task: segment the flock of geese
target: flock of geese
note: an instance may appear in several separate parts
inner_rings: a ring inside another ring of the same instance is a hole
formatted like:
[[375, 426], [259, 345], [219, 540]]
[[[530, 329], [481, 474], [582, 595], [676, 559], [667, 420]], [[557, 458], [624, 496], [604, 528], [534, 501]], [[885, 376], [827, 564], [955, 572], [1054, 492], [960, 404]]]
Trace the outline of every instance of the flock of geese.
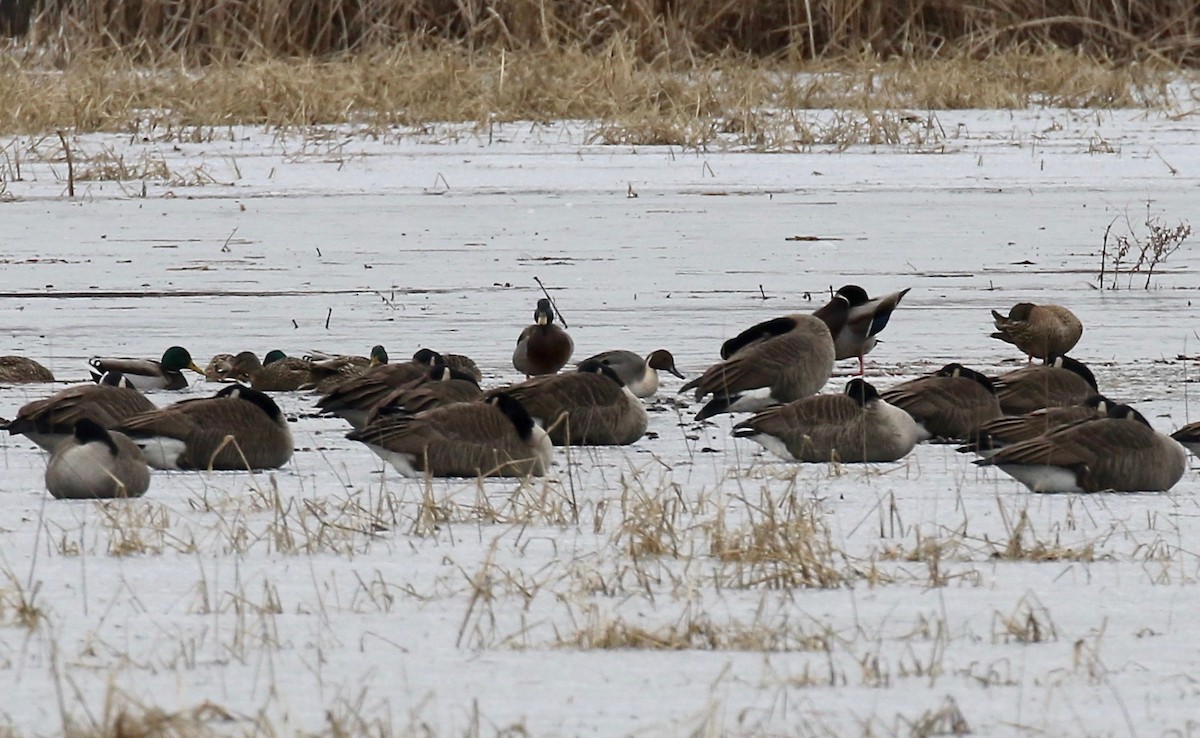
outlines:
[[[363, 444], [407, 477], [543, 476], [550, 469], [555, 445], [629, 445], [644, 437], [648, 424], [643, 399], [658, 391], [660, 370], [683, 379], [670, 352], [610, 351], [592, 356], [563, 373], [575, 349], [569, 333], [555, 321], [555, 306], [544, 297], [517, 340], [511, 363], [527, 380], [485, 391], [479, 367], [467, 357], [421, 349], [407, 362], [392, 362], [381, 345], [365, 357], [317, 354], [298, 359], [273, 350], [260, 359], [252, 352], [218, 355], [202, 370], [184, 347], [169, 347], [159, 360], [95, 358], [88, 361], [93, 380], [25, 405], [2, 428], [27, 438], [50, 453], [44, 480], [52, 497], [73, 499], [141, 496], [148, 490], [153, 470], [274, 469], [288, 463], [295, 448], [287, 420], [269, 392], [312, 390], [321, 413], [342, 418], [352, 426], [346, 437]], [[1083, 335], [1081, 322], [1064, 306], [1019, 303], [1005, 315], [993, 311], [994, 337], [1014, 345], [1029, 358], [1027, 365], [994, 379], [957, 363], [880, 391], [866, 380], [863, 361], [908, 289], [871, 299], [862, 287], [846, 285], [815, 313], [778, 316], [745, 330], [720, 346], [720, 360], [681, 387], [702, 404], [697, 422], [725, 413], [753, 413], [732, 426], [732, 436], [752, 440], [784, 460], [802, 462], [888, 462], [902, 459], [921, 441], [959, 442], [959, 451], [977, 454], [976, 464], [996, 467], [1039, 492], [1166, 491], [1185, 474], [1188, 449], [1200, 456], [1200, 422], [1185, 426], [1170, 436], [1155, 431], [1138, 411], [1103, 397], [1089, 368], [1067, 355]], [[214, 395], [158, 407], [141, 392], [187, 388], [186, 369], [229, 384]], [[0, 383], [54, 381], [51, 373], [32, 359], [0, 356]], [[832, 376], [836, 360], [858, 358], [859, 372], [839, 394], [818, 394]]]

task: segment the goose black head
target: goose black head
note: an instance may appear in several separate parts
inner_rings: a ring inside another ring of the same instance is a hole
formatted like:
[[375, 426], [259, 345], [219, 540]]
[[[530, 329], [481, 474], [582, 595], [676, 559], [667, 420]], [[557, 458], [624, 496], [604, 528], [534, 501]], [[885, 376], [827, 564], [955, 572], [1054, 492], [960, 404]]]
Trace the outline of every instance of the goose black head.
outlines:
[[233, 384], [217, 392], [215, 398], [238, 399], [253, 403], [273, 420], [280, 418], [282, 414], [277, 404], [266, 394], [240, 384]]
[[958, 363], [954, 362], [946, 365], [936, 373], [937, 376], [950, 377], [960, 377], [972, 380], [987, 388], [988, 392], [994, 394], [995, 390], [993, 380], [989, 377], [975, 370], [965, 367]]
[[581, 373], [589, 373], [600, 374], [615, 382], [619, 386], [624, 386], [624, 383], [616, 372], [608, 365], [596, 360], [589, 359], [579, 364], [577, 371]]
[[1141, 423], [1147, 427], [1152, 427], [1145, 417], [1139, 412], [1130, 406], [1125, 404], [1117, 404], [1110, 407], [1107, 412], [1107, 417], [1111, 419], [1127, 420]]
[[444, 366], [446, 363], [444, 357], [439, 353], [427, 348], [423, 348], [415, 352], [412, 358], [413, 363], [426, 365], [432, 367]]
[[107, 430], [97, 422], [85, 417], [76, 421], [73, 434], [76, 441], [81, 445], [100, 442], [106, 445], [114, 457], [118, 454], [118, 447]]
[[1052, 355], [1046, 358], [1045, 363], [1048, 366], [1066, 369], [1076, 374], [1085, 380], [1093, 389], [1098, 391], [1097, 381], [1089, 368], [1081, 362], [1066, 355]]
[[864, 406], [868, 403], [879, 398], [880, 396], [877, 390], [872, 385], [861, 378], [856, 377], [850, 380], [847, 384], [844, 391], [845, 394], [856, 401], [860, 406]]
[[513, 424], [520, 438], [527, 441], [531, 438], [534, 425], [533, 419], [520, 401], [505, 392], [496, 392], [487, 399], [488, 403], [498, 408]]

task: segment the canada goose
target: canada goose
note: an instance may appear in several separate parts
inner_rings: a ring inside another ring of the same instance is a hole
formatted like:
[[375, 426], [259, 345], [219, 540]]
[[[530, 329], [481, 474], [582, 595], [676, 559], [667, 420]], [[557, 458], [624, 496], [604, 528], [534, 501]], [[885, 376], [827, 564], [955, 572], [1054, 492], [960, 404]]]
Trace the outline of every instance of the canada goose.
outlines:
[[795, 313], [760, 324], [763, 334], [728, 352], [730, 341], [722, 347], [722, 354], [729, 354], [727, 359], [711, 366], [700, 376], [684, 385], [679, 392], [694, 390], [697, 402], [709, 394], [713, 397], [696, 416], [697, 422], [724, 412], [756, 411], [771, 405], [797, 400], [818, 392], [832, 374], [835, 358], [835, 347], [827, 324], [815, 316]]
[[1031, 439], [1063, 426], [1090, 419], [1106, 417], [1108, 408], [1116, 404], [1099, 394], [1089, 397], [1083, 404], [1039, 409], [1022, 415], [998, 417], [982, 425], [975, 441], [956, 449], [961, 452], [973, 452], [985, 457], [991, 455], [1004, 446]]
[[178, 390], [186, 388], [188, 383], [181, 371], [185, 369], [189, 369], [203, 376], [204, 370], [197, 366], [187, 350], [178, 346], [172, 346], [165, 351], [160, 360], [124, 358], [91, 358], [88, 363], [90, 372], [94, 381], [98, 381], [106, 372], [120, 372], [133, 386], [143, 391], [153, 389]]
[[150, 475], [146, 460], [138, 447], [128, 438], [119, 432], [107, 430], [102, 426], [86, 417], [76, 421], [72, 434], [52, 453], [45, 472], [45, 483], [48, 491], [56, 499], [128, 498], [141, 496], [148, 490]]
[[28, 403], [19, 410], [17, 418], [6, 426], [9, 434], [24, 435], [43, 449], [52, 452], [66, 439], [72, 436], [79, 421], [86, 419], [106, 428], [111, 428], [127, 418], [156, 409], [155, 405], [137, 390], [114, 385], [122, 380], [117, 374], [108, 373], [101, 384], [85, 384], [68, 387], [47, 398]]
[[260, 362], [257, 356], [251, 351], [242, 351], [234, 357], [226, 374], [231, 378], [247, 382], [252, 389], [265, 392], [286, 391], [296, 391], [312, 385], [311, 363], [294, 357], [287, 357], [277, 350], [268, 354], [273, 360], [265, 364]]
[[734, 425], [732, 435], [753, 440], [771, 452], [789, 461], [816, 462], [884, 462], [899, 460], [913, 449], [918, 439], [918, 426], [908, 413], [887, 403], [871, 385], [860, 378], [853, 378], [846, 386], [844, 394], [812, 396], [767, 409]]
[[574, 344], [569, 334], [560, 327], [554, 324], [554, 311], [549, 299], [543, 298], [538, 301], [534, 314], [534, 324], [526, 327], [519, 336], [512, 357], [512, 362], [515, 369], [528, 377], [555, 373], [568, 362], [573, 352]]
[[483, 393], [473, 376], [448, 366], [435, 366], [428, 370], [427, 375], [423, 380], [411, 382], [394, 389], [377, 402], [370, 411], [363, 426], [371, 424], [378, 415], [397, 414], [414, 414], [440, 406], [461, 402], [468, 402], [480, 399]]
[[1055, 356], [1047, 357], [1045, 365], [1023, 367], [1003, 375], [995, 380], [996, 393], [1005, 414], [1018, 415], [1042, 408], [1083, 404], [1090, 396], [1098, 393], [1097, 383], [1093, 374], [1084, 364], [1068, 356]]
[[309, 361], [313, 387], [320, 393], [325, 394], [329, 392], [341, 382], [364, 373], [369, 369], [388, 364], [389, 357], [383, 345], [374, 345], [368, 357], [349, 355], [334, 355], [316, 351], [311, 352], [303, 358]]
[[232, 370], [232, 364], [234, 359], [234, 355], [227, 353], [218, 353], [213, 356], [208, 364], [203, 371], [206, 381], [214, 383], [227, 381], [229, 375]]
[[1054, 304], [1038, 305], [1030, 303], [1018, 303], [1011, 308], [1007, 317], [994, 310], [992, 314], [996, 331], [990, 337], [1012, 344], [1026, 354], [1030, 363], [1034, 357], [1045, 359], [1050, 356], [1066, 354], [1078, 343], [1083, 331], [1082, 323], [1068, 308]]
[[160, 469], [205, 469], [228, 470], [264, 469], [280, 467], [291, 458], [294, 446], [288, 423], [276, 403], [263, 393], [240, 385], [233, 385], [219, 391], [214, 397], [185, 400], [167, 407], [128, 418], [116, 427], [139, 446], [151, 466]]
[[502, 392], [515, 398], [546, 430], [555, 445], [626, 445], [636, 442], [644, 435], [648, 425], [648, 418], [642, 402], [631, 393], [611, 367], [597, 362], [583, 362], [577, 371], [532, 378], [522, 383], [504, 388]]
[[[610, 366], [634, 395], [639, 398], [646, 398], [655, 394], [660, 384], [658, 371], [664, 370], [681, 379], [686, 378], [677, 370], [672, 354], [663, 348], [652, 352], [644, 358], [634, 352], [626, 350], [613, 350], [594, 355], [585, 361], [598, 362]], [[577, 367], [586, 362], [578, 362]]]
[[1002, 415], [991, 380], [982, 374], [952, 362], [934, 373], [892, 387], [880, 393], [884, 400], [907, 411], [916, 422], [920, 430], [919, 441], [932, 438], [970, 440], [974, 438], [983, 424]]
[[414, 415], [401, 414], [381, 415], [367, 427], [349, 432], [346, 438], [362, 442], [406, 477], [465, 477], [491, 476], [514, 477], [546, 474], [552, 461], [553, 447], [545, 431], [536, 425], [521, 403], [503, 392], [491, 394], [485, 402], [457, 403], [434, 408]]
[[441, 355], [449, 368], [467, 375], [477, 384], [482, 381], [483, 377], [482, 373], [475, 361], [467, 356], [459, 354], [447, 353]]
[[1194, 455], [1200, 458], [1200, 422], [1195, 422], [1185, 425], [1170, 435], [1171, 437], [1182, 445]]
[[1177, 441], [1155, 431], [1140, 413], [1126, 405], [1114, 405], [1105, 418], [1087, 420], [1057, 429], [1047, 434], [1002, 448], [992, 456], [973, 462], [982, 466], [994, 465], [1036, 492], [1163, 491], [1167, 491], [1182, 477], [1187, 465], [1187, 452]]
[[51, 371], [35, 360], [20, 356], [0, 356], [0, 384], [10, 384], [52, 382], [56, 380]]
[[415, 353], [411, 362], [380, 365], [337, 383], [316, 404], [321, 411], [343, 418], [356, 428], [363, 428], [371, 411], [389, 394], [397, 388], [426, 380], [431, 367], [445, 365], [441, 355], [428, 349], [422, 349]]

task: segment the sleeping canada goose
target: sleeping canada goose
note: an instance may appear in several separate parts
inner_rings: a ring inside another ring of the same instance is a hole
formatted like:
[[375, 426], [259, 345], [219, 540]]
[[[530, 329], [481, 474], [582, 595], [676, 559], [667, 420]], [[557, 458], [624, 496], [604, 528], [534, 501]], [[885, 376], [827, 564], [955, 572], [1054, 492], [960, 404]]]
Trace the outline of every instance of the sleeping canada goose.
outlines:
[[187, 350], [178, 346], [172, 346], [165, 351], [160, 360], [124, 358], [91, 358], [88, 363], [90, 372], [94, 381], [98, 381], [106, 372], [120, 372], [135, 387], [142, 391], [154, 389], [177, 390], [186, 388], [188, 383], [181, 371], [185, 369], [189, 369], [203, 376], [204, 370], [197, 366]]
[[1097, 383], [1091, 371], [1081, 362], [1066, 356], [1050, 356], [1044, 365], [1023, 367], [1005, 374], [994, 380], [996, 393], [1005, 414], [1018, 415], [1042, 408], [1083, 404], [1090, 396], [1098, 393]]
[[1063, 426], [1090, 419], [1105, 417], [1108, 409], [1116, 404], [1099, 394], [1089, 397], [1083, 404], [1039, 409], [1022, 415], [999, 417], [985, 423], [980, 429], [975, 441], [956, 449], [961, 452], [973, 452], [985, 457], [991, 455], [1004, 446], [1031, 439]]
[[369, 369], [388, 364], [389, 357], [383, 345], [374, 345], [368, 357], [349, 355], [334, 355], [316, 351], [311, 352], [304, 358], [310, 362], [311, 383], [318, 393], [326, 394], [341, 382], [364, 373]]
[[12, 384], [50, 382], [55, 381], [52, 372], [40, 363], [32, 359], [20, 356], [0, 356], [0, 384]]
[[982, 374], [952, 362], [932, 374], [902, 383], [880, 393], [884, 400], [908, 412], [916, 422], [920, 430], [919, 441], [934, 438], [964, 440], [973, 440], [982, 425], [1002, 414], [991, 380]]
[[994, 465], [1036, 492], [1166, 491], [1182, 478], [1187, 465], [1187, 452], [1177, 441], [1155, 431], [1140, 413], [1126, 405], [1114, 405], [1105, 418], [1087, 420], [1057, 429], [1047, 434], [1002, 448], [989, 458], [977, 460], [975, 464], [983, 466]]
[[393, 390], [378, 401], [370, 411], [363, 426], [371, 424], [378, 415], [402, 414], [411, 415], [440, 406], [461, 402], [470, 402], [480, 399], [483, 393], [473, 376], [448, 366], [435, 366], [428, 370], [427, 375], [423, 380], [411, 382]]
[[467, 375], [477, 384], [482, 381], [483, 377], [482, 373], [475, 361], [464, 355], [451, 353], [441, 354], [446, 365], [451, 369]]
[[410, 362], [380, 365], [337, 383], [317, 403], [317, 407], [323, 412], [335, 415], [344, 419], [356, 428], [364, 427], [372, 410], [393, 391], [401, 387], [425, 381], [432, 367], [445, 365], [441, 355], [428, 349], [422, 349], [415, 353]]
[[50, 458], [45, 473], [45, 484], [50, 494], [57, 499], [129, 498], [142, 496], [149, 487], [150, 475], [146, 460], [136, 445], [121, 433], [108, 430], [87, 418], [81, 418], [75, 425], [71, 435], [59, 445]]
[[[677, 370], [672, 354], [663, 348], [652, 352], [644, 358], [634, 352], [626, 350], [615, 350], [603, 352], [595, 355], [586, 360], [602, 363], [610, 367], [637, 398], [646, 398], [655, 394], [660, 384], [659, 371], [664, 370], [681, 379], [685, 377]], [[586, 362], [578, 362], [577, 367]]]
[[49, 397], [28, 403], [19, 410], [17, 418], [5, 427], [12, 435], [24, 435], [43, 449], [53, 452], [61, 442], [73, 435], [78, 421], [87, 419], [105, 428], [111, 428], [129, 417], [156, 409], [155, 405], [137, 390], [117, 385], [123, 380], [116, 373], [108, 373], [100, 384], [85, 384], [68, 387]]
[[250, 351], [242, 351], [234, 357], [227, 372], [229, 378], [248, 383], [252, 389], [265, 392], [286, 391], [296, 391], [312, 385], [311, 362], [287, 356], [277, 350], [266, 354], [269, 359], [267, 363], [261, 363], [256, 355]]
[[778, 318], [755, 327], [761, 332], [752, 338], [743, 333], [747, 340], [743, 346], [732, 346], [728, 341], [721, 349], [729, 358], [710, 367], [699, 377], [685, 384], [680, 392], [694, 390], [697, 402], [709, 394], [713, 397], [696, 416], [697, 422], [724, 412], [756, 411], [774, 404], [794, 401], [818, 392], [832, 374], [835, 358], [835, 347], [827, 324], [813, 315], [795, 314]]
[[873, 386], [859, 378], [853, 378], [846, 386], [844, 394], [812, 396], [767, 409], [735, 425], [732, 435], [753, 440], [768, 450], [788, 461], [817, 462], [885, 462], [899, 460], [912, 450], [918, 440], [918, 428], [910, 415], [883, 400]]
[[347, 433], [348, 439], [362, 442], [404, 476], [463, 477], [496, 476], [506, 477], [539, 476], [546, 474], [552, 460], [553, 447], [545, 431], [538, 427], [519, 401], [502, 392], [495, 392], [484, 402], [455, 403], [415, 414], [380, 415], [371, 425]]
[[502, 392], [518, 400], [535, 420], [539, 421], [555, 445], [625, 445], [633, 443], [644, 435], [648, 425], [648, 418], [642, 402], [631, 393], [612, 369], [601, 363], [584, 361], [577, 371], [532, 378], [522, 383], [504, 388]]
[[1012, 344], [1026, 354], [1030, 363], [1034, 357], [1045, 359], [1050, 356], [1066, 354], [1078, 343], [1083, 331], [1082, 323], [1068, 308], [1054, 304], [1038, 305], [1030, 303], [1018, 303], [1011, 308], [1007, 318], [993, 309], [992, 313], [996, 330], [990, 337]]
[[1171, 437], [1182, 445], [1194, 455], [1200, 458], [1200, 422], [1195, 422], [1185, 425], [1170, 435]]
[[294, 446], [288, 423], [276, 403], [263, 393], [240, 385], [233, 385], [219, 391], [214, 397], [185, 400], [164, 408], [134, 416], [120, 423], [117, 429], [129, 436], [141, 449], [150, 465], [159, 469], [205, 469], [226, 470], [266, 469], [280, 467], [291, 458]]
[[519, 336], [512, 358], [514, 368], [528, 377], [555, 373], [569, 361], [574, 347], [570, 334], [554, 323], [554, 311], [550, 301], [546, 297], [538, 300], [534, 315], [534, 324], [526, 327]]

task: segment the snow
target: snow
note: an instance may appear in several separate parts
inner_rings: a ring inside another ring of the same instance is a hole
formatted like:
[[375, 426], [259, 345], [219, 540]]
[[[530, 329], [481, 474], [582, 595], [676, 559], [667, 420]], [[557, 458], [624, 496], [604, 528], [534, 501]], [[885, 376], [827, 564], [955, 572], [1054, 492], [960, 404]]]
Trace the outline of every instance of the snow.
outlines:
[[[25, 735], [58, 735], [65, 721], [103, 722], [107, 704], [193, 710], [217, 733], [347, 731], [444, 735], [524, 730], [533, 735], [949, 734], [965, 726], [978, 735], [1185, 733], [1195, 730], [1200, 657], [1200, 521], [1195, 470], [1167, 494], [1038, 495], [948, 446], [923, 444], [895, 465], [789, 465], [730, 435], [730, 416], [697, 426], [679, 380], [664, 374], [646, 438], [629, 448], [559, 450], [551, 477], [530, 482], [404, 479], [345, 435], [344, 421], [315, 416], [311, 395], [279, 394], [299, 447], [292, 463], [274, 474], [155, 472], [146, 499], [109, 504], [50, 501], [42, 484], [45, 456], [23, 438], [3, 438], [0, 523], [0, 718]], [[567, 319], [580, 359], [603, 350], [669, 348], [688, 377], [715, 361], [720, 343], [757, 320], [818, 308], [832, 288], [856, 282], [874, 295], [912, 286], [867, 363], [868, 378], [882, 388], [953, 361], [994, 373], [1025, 360], [990, 337], [990, 312], [1026, 300], [1068, 304], [1086, 325], [1076, 356], [1090, 364], [1107, 396], [1133, 403], [1165, 433], [1189, 422], [1196, 343], [1197, 254], [1188, 242], [1159, 269], [1149, 289], [1096, 290], [1104, 229], [1142, 232], [1147, 208], [1166, 223], [1200, 222], [1198, 119], [1135, 111], [935, 111], [946, 137], [934, 145], [758, 154], [731, 144], [703, 150], [590, 144], [586, 122], [386, 132], [217, 129], [201, 142], [125, 135], [76, 136], [76, 165], [108, 147], [127, 159], [162, 158], [176, 182], [77, 182], [77, 198], [68, 200], [57, 140], [10, 140], [3, 172], [12, 201], [0, 202], [0, 351], [42, 359], [63, 380], [83, 380], [90, 355], [156, 356], [178, 342], [202, 364], [215, 352], [319, 349], [363, 354], [380, 342], [399, 360], [422, 346], [472, 355], [491, 386], [516, 379], [510, 348], [546, 284]], [[747, 541], [764, 518], [815, 546], [813, 571], [735, 556], [730, 541]], [[600, 648], [605, 626], [685, 635], [688, 648]], [[56, 387], [0, 387], [0, 417]], [[154, 393], [159, 404], [216, 391], [201, 381], [182, 393]], [[41, 614], [32, 631], [19, 622], [22, 599]], [[857, 362], [847, 360], [825, 391], [839, 391]]]

